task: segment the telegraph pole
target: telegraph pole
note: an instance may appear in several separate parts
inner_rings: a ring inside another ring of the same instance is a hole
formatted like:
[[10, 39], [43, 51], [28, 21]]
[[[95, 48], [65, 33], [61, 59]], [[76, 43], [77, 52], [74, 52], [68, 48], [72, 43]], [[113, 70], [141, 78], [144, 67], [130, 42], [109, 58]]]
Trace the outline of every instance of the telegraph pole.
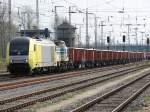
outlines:
[[97, 17], [95, 17], [95, 48], [99, 47], [97, 45]]
[[[128, 41], [129, 51], [131, 50], [130, 47], [130, 26], [133, 24], [126, 24], [128, 28], [127, 37], [128, 35]], [[128, 57], [130, 63], [130, 54], [128, 51]]]
[[135, 31], [136, 43], [136, 59], [137, 61], [137, 57], [138, 47], [138, 39], [137, 34], [138, 28], [136, 26]]
[[106, 25], [102, 24], [105, 22], [103, 21], [101, 21], [101, 26], [100, 24], [101, 28], [101, 48], [103, 45], [103, 27]]
[[128, 34], [127, 32], [128, 38], [128, 43], [130, 47], [130, 26], [133, 24], [126, 24], [128, 28]]
[[7, 1], [10, 3], [8, 3], [9, 7], [8, 13], [9, 15], [9, 36], [8, 40], [10, 41], [11, 37], [11, 0]]
[[142, 36], [142, 44], [141, 44], [143, 47], [143, 42], [144, 38], [143, 37], [145, 32], [141, 32]]
[[88, 28], [88, 8], [86, 8], [86, 47], [89, 48], [89, 41]]
[[77, 47], [82, 47], [81, 44], [81, 26], [79, 26], [79, 46]]
[[[137, 30], [138, 32], [137, 22], [138, 18], [137, 20], [137, 15], [136, 18], [136, 28], [135, 28], [136, 40], [137, 51], [138, 53], [138, 39]], [[138, 60], [138, 56], [137, 58], [138, 55], [136, 55], [136, 57]], [[136, 54], [137, 54], [137, 53], [136, 52]], [[136, 61], [137, 61], [137, 60], [136, 60]]]
[[55, 23], [54, 27], [56, 30], [57, 24], [57, 19], [58, 21], [57, 16], [57, 7], [56, 5], [54, 10], [55, 16]]
[[55, 18], [54, 22], [55, 21], [54, 25], [55, 33], [55, 39], [57, 39], [57, 34], [56, 30], [57, 30], [58, 21], [57, 8], [60, 7], [64, 7], [62, 6], [55, 6], [54, 11], [55, 15], [54, 20]]
[[69, 23], [71, 26], [71, 6], [69, 6]]
[[71, 7], [76, 7], [74, 6], [69, 6], [69, 23], [71, 26], [71, 13], [78, 13], [74, 11], [71, 11]]
[[54, 10], [55, 16], [55, 21], [54, 19], [55, 23], [55, 26], [54, 24], [55, 30], [58, 24], [58, 20], [57, 9], [59, 7], [64, 7], [62, 6], [55, 6]]
[[37, 22], [36, 20], [37, 24], [36, 22], [37, 26], [37, 29], [39, 29], [39, 0], [36, 0], [36, 14]]

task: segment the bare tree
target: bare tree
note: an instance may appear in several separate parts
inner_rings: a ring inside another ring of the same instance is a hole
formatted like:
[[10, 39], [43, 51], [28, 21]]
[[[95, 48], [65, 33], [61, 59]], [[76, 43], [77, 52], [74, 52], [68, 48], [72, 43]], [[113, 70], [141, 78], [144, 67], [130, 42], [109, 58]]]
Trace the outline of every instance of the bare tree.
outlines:
[[27, 28], [30, 29], [33, 27], [34, 23], [33, 21], [35, 17], [34, 15], [34, 11], [30, 8], [27, 8], [26, 13], [27, 11]]
[[0, 56], [2, 57], [6, 56], [5, 55], [4, 56], [5, 52], [4, 50], [6, 45], [5, 46], [6, 42], [5, 43], [6, 40], [6, 33], [5, 35], [6, 30], [5, 29], [6, 25], [5, 21], [7, 8], [6, 5], [7, 7], [6, 3], [5, 3], [1, 0], [0, 3]]
[[9, 32], [9, 28], [8, 17], [8, 7], [6, 6], [8, 6], [6, 2], [4, 1], [6, 0], [0, 0], [0, 57], [5, 58], [6, 50], [7, 43], [10, 41], [9, 35], [10, 36], [9, 34], [11, 34], [12, 38], [14, 36], [16, 31], [16, 27], [12, 24], [11, 23], [11, 28], [12, 28], [11, 32]]
[[27, 7], [23, 7], [25, 8], [21, 13], [20, 20], [21, 18], [21, 23], [23, 27], [23, 29], [32, 29], [34, 27], [35, 23], [34, 19], [35, 21], [35, 13], [29, 6], [25, 6]]

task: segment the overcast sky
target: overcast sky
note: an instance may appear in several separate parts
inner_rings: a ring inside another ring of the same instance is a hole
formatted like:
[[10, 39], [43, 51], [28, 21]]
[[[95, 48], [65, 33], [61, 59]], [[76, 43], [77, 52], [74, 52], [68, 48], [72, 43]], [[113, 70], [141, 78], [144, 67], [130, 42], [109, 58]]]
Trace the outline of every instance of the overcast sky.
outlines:
[[[147, 33], [150, 31], [148, 31], [150, 24], [150, 9], [149, 4], [150, 6], [150, 0], [39, 0], [40, 20], [40, 27], [43, 28], [47, 27], [52, 28], [54, 21], [54, 12], [51, 11], [54, 10], [54, 6], [65, 6], [63, 7], [58, 8], [58, 15], [63, 18], [68, 20], [68, 7], [70, 6], [76, 6], [76, 8], [72, 7], [72, 10], [75, 11], [79, 10], [83, 11], [87, 8], [90, 13], [94, 13], [97, 17], [101, 17], [98, 20], [98, 26], [100, 23], [100, 21], [104, 21], [104, 25], [108, 25], [104, 27], [104, 36], [110, 35], [110, 31], [112, 31], [115, 33], [111, 33], [112, 38], [117, 36], [118, 38], [122, 36], [123, 34], [127, 32], [127, 28], [126, 24], [132, 24], [131, 28], [130, 29], [131, 33], [130, 33], [133, 38], [135, 34], [134, 29], [136, 27], [135, 24], [140, 24], [140, 26], [138, 26], [138, 35], [139, 39], [141, 37], [141, 33], [139, 32], [143, 31]], [[36, 4], [36, 0], [12, 0], [12, 6], [14, 11], [16, 11], [19, 6], [22, 11], [24, 6], [30, 6], [34, 11]], [[75, 24], [84, 24], [82, 27], [82, 36], [85, 37], [85, 14], [81, 13], [73, 13], [72, 16], [72, 23]], [[89, 30], [90, 34], [89, 34], [92, 38], [94, 35], [94, 15], [89, 15]], [[124, 10], [124, 13], [120, 13], [120, 12]], [[98, 28], [98, 32], [100, 32], [100, 28]], [[146, 23], [146, 26], [142, 25]], [[110, 24], [114, 24], [111, 27]], [[100, 33], [98, 33], [98, 36], [100, 36]], [[130, 39], [134, 41], [134, 38]], [[90, 39], [93, 40], [93, 38]], [[136, 20], [137, 17], [137, 22]], [[123, 26], [120, 25], [122, 24]]]

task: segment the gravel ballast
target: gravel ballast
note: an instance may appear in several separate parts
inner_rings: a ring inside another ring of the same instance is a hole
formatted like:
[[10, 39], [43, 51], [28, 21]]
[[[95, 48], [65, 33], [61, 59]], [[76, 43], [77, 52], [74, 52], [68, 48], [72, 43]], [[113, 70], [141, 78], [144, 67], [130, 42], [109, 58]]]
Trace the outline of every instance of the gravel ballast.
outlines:
[[[145, 72], [143, 71], [137, 73], [135, 73], [127, 77], [125, 77], [120, 79], [112, 80], [114, 81], [105, 82], [105, 84], [97, 86], [97, 87], [89, 89], [86, 91], [80, 94], [78, 94], [74, 96], [73, 97], [66, 100], [60, 101], [58, 104], [45, 107], [39, 109], [38, 107], [37, 110], [34, 111], [39, 112], [49, 112], [53, 111], [51, 112], [58, 110], [56, 111], [67, 112], [69, 110], [70, 110], [86, 102], [92, 98], [95, 97], [97, 97], [97, 95], [101, 95], [105, 93], [106, 91], [110, 91], [110, 89], [112, 89], [119, 85], [121, 85], [127, 81], [132, 80], [130, 79], [134, 78], [139, 75], [143, 73], [142, 72]], [[149, 71], [150, 69], [144, 69], [146, 70], [144, 71]]]

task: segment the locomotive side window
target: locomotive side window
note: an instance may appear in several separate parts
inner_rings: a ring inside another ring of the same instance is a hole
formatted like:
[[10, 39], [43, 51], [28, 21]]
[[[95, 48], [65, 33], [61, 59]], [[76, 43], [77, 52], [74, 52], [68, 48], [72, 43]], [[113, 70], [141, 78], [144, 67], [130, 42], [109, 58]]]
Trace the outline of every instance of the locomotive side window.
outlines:
[[36, 51], [36, 45], [34, 43], [34, 51]]
[[13, 40], [10, 42], [10, 49], [9, 54], [12, 55], [28, 55], [29, 53], [29, 40], [25, 38], [17, 38]]

